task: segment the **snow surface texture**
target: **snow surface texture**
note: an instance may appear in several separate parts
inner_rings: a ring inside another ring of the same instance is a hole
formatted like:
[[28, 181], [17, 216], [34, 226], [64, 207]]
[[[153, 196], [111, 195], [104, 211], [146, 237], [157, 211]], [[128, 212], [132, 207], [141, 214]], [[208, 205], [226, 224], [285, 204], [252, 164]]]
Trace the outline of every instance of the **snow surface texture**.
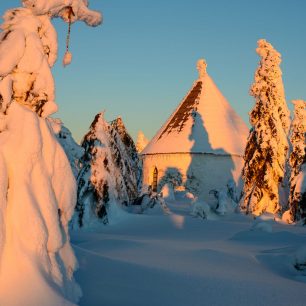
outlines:
[[[223, 217], [218, 217], [218, 221], [206, 220], [190, 216], [191, 206], [182, 202], [166, 202], [172, 213], [165, 215], [132, 215], [120, 224], [101, 228], [98, 232], [72, 232], [72, 241], [81, 266], [75, 276], [83, 289], [83, 295], [79, 306], [98, 306], [102, 305], [115, 306], [154, 306], [158, 305], [169, 306], [184, 306], [188, 305], [199, 306], [207, 305], [222, 306], [259, 306], [266, 305], [289, 306], [287, 305], [304, 306], [306, 297], [306, 281], [305, 272], [299, 271], [294, 267], [297, 261], [302, 262], [306, 259], [306, 250], [299, 250], [305, 242], [305, 228], [280, 224], [270, 219], [254, 220], [243, 215], [233, 214]], [[260, 223], [267, 225], [262, 225], [252, 226]]]
[[[78, 177], [78, 199], [77, 199], [75, 227], [92, 227], [104, 223], [104, 224], [117, 222], [117, 217], [121, 219], [120, 205], [124, 203], [127, 205], [135, 199], [138, 193], [136, 176], [138, 163], [134, 158], [138, 158], [136, 150], [131, 138], [127, 143], [125, 135], [126, 131], [122, 129], [118, 132], [118, 124], [109, 124], [104, 118], [104, 113], [98, 113], [91, 125], [89, 132], [85, 136], [82, 142], [84, 150], [84, 154], [80, 161], [81, 163], [81, 170]], [[130, 154], [132, 149], [134, 154]], [[120, 124], [121, 128], [125, 126]], [[111, 212], [118, 212], [112, 214]]]
[[244, 182], [243, 195], [240, 205], [242, 211], [256, 215], [259, 215], [264, 212], [274, 213], [278, 213], [282, 210], [279, 199], [279, 183], [283, 180], [285, 173], [285, 166], [288, 148], [288, 141], [287, 136], [289, 129], [290, 122], [289, 111], [286, 103], [281, 71], [280, 67], [281, 59], [281, 55], [274, 49], [272, 45], [264, 40], [259, 40], [256, 51], [261, 58], [260, 64], [256, 71], [253, 85], [251, 86], [250, 93], [255, 99], [255, 105], [250, 114], [250, 122], [252, 126], [248, 140], [244, 156], [245, 164], [243, 171], [243, 178]]
[[0, 213], [0, 306], [34, 306], [74, 305], [82, 293], [74, 281], [73, 274], [78, 265], [69, 242], [68, 224], [73, 214], [76, 200], [76, 184], [67, 157], [55, 137], [49, 122], [45, 118], [56, 111], [54, 82], [51, 69], [57, 59], [57, 35], [50, 18], [59, 17], [70, 23], [81, 19], [93, 27], [101, 22], [101, 14], [87, 9], [88, 2], [84, 0], [23, 0], [24, 7], [9, 10], [5, 13], [0, 35], [0, 157], [1, 169], [0, 196], [1, 200]]
[[84, 150], [80, 145], [76, 143], [69, 129], [63, 125], [62, 121], [60, 119], [48, 118], [48, 122], [49, 121], [56, 136], [59, 142], [62, 146], [67, 156], [71, 166], [74, 175], [76, 178], [80, 170], [79, 160], [83, 156], [84, 152]]

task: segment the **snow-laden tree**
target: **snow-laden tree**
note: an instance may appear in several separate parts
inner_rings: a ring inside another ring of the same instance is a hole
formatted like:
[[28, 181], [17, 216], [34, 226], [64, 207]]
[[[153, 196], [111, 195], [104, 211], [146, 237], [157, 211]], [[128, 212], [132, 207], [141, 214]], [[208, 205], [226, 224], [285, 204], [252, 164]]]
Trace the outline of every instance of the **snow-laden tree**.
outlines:
[[138, 165], [139, 173], [138, 186], [138, 190], [141, 192], [144, 186], [143, 185], [143, 160], [140, 154], [147, 145], [149, 142], [142, 131], [139, 131], [137, 137], [136, 145], [136, 149], [139, 155], [139, 161]]
[[141, 131], [139, 131], [137, 136], [136, 147], [138, 153], [142, 152], [143, 150], [147, 145], [149, 141], [148, 140], [145, 136], [143, 132]]
[[[127, 204], [134, 200], [137, 196], [137, 190], [136, 173], [134, 173], [133, 163], [126, 147], [122, 141], [121, 137], [117, 131], [118, 127], [116, 123], [109, 124], [104, 118], [104, 113], [98, 113], [95, 118], [83, 140], [82, 145], [85, 151], [83, 156], [80, 161], [81, 163], [81, 170], [78, 177], [78, 198], [76, 210], [77, 212], [77, 221], [79, 225], [88, 227], [96, 223], [98, 219], [105, 224], [112, 221], [113, 216], [118, 210], [118, 204], [123, 203]], [[123, 129], [121, 131], [123, 136]]]
[[135, 144], [132, 138], [129, 134], [123, 122], [121, 116], [112, 121], [111, 125], [118, 134], [123, 144], [120, 149], [124, 152], [121, 154], [126, 156], [124, 162], [126, 167], [121, 167], [123, 171], [127, 171], [122, 173], [127, 189], [129, 196], [129, 201], [131, 201], [137, 197], [137, 189], [139, 190], [141, 187], [141, 182], [142, 174], [141, 170], [139, 157], [136, 148]]
[[255, 79], [250, 89], [250, 95], [255, 98], [255, 105], [250, 114], [250, 122], [252, 126], [248, 139], [244, 157], [245, 163], [243, 170], [243, 177], [244, 181], [243, 196], [240, 203], [240, 207], [243, 212], [250, 213], [258, 215], [264, 212], [275, 213], [280, 212], [281, 208], [279, 201], [279, 185], [284, 176], [285, 168], [285, 164], [288, 148], [288, 143], [287, 136], [290, 123], [289, 111], [286, 104], [281, 69], [280, 70], [281, 55], [275, 50], [271, 44], [264, 40], [259, 40], [256, 51], [261, 58], [259, 65], [255, 73]]
[[95, 26], [101, 23], [101, 14], [88, 9], [87, 0], [23, 0], [23, 7], [9, 10], [4, 15], [0, 35], [0, 169], [0, 305], [12, 306], [29, 305], [51, 306], [58, 305], [74, 305], [80, 295], [80, 291], [73, 279], [73, 273], [77, 265], [75, 257], [69, 241], [68, 224], [73, 214], [76, 200], [76, 187], [75, 180], [65, 153], [58, 142], [46, 117], [56, 111], [54, 80], [51, 71], [57, 57], [57, 38], [55, 29], [51, 22], [52, 18], [59, 17], [70, 23], [81, 19], [91, 26]]
[[48, 119], [51, 124], [53, 130], [59, 142], [63, 148], [67, 156], [71, 166], [74, 176], [77, 177], [80, 169], [79, 165], [79, 161], [82, 156], [83, 156], [84, 150], [79, 144], [77, 144], [73, 137], [71, 132], [68, 128], [64, 126], [63, 122], [60, 119], [56, 118], [48, 118]]
[[294, 181], [295, 185], [293, 193], [294, 192], [292, 203], [290, 207], [289, 206], [289, 210], [284, 213], [283, 220], [289, 223], [291, 223], [295, 221], [298, 221], [303, 220], [303, 224], [306, 225], [306, 156], [305, 154], [303, 163], [301, 166], [300, 171], [294, 179]]
[[300, 100], [295, 100], [291, 102], [294, 104], [294, 117], [291, 125], [290, 140], [292, 145], [292, 149], [289, 160], [290, 168], [291, 172], [290, 179], [289, 208], [287, 215], [288, 222], [294, 222], [306, 217], [306, 203], [302, 204], [301, 198], [302, 198], [301, 190], [296, 190], [297, 180], [301, 171], [301, 167], [305, 159], [305, 153], [306, 117], [306, 101]]

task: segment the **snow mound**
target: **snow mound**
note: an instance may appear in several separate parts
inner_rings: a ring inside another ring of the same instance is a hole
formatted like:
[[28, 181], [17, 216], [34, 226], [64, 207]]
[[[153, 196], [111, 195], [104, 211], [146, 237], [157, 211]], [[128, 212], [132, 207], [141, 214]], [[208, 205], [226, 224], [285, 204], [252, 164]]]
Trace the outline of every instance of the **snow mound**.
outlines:
[[289, 209], [283, 213], [281, 220], [286, 223], [288, 224], [292, 224], [293, 223], [291, 211]]
[[272, 233], [272, 227], [271, 223], [265, 222], [256, 222], [251, 228], [252, 231], [260, 231], [270, 233]]
[[192, 193], [186, 190], [181, 185], [180, 187], [175, 189], [174, 193], [175, 197], [175, 199], [181, 202], [186, 202], [191, 204], [196, 200], [196, 196]]
[[[136, 212], [143, 214], [154, 215], [166, 215], [170, 214], [170, 210], [166, 204], [162, 196], [161, 195], [154, 192], [150, 192], [148, 193], [142, 194], [141, 196], [136, 199], [133, 206], [132, 207], [133, 211]], [[134, 208], [138, 206], [141, 208], [137, 209]]]
[[191, 215], [194, 217], [199, 217], [203, 219], [208, 219], [209, 216], [211, 212], [210, 207], [208, 204], [202, 201], [196, 200], [192, 207]]
[[130, 215], [125, 211], [121, 205], [117, 203], [113, 203], [113, 205], [110, 205], [108, 209], [109, 225], [113, 225], [118, 224], [128, 219]]
[[186, 192], [184, 196], [186, 199], [190, 200], [194, 200], [195, 198], [194, 194], [190, 192]]
[[162, 188], [161, 193], [163, 198], [167, 200], [174, 201], [175, 199], [174, 190], [170, 184], [165, 184]]
[[302, 271], [304, 272], [302, 273], [306, 275], [306, 246], [301, 246], [296, 252], [294, 258], [294, 266], [297, 270]]

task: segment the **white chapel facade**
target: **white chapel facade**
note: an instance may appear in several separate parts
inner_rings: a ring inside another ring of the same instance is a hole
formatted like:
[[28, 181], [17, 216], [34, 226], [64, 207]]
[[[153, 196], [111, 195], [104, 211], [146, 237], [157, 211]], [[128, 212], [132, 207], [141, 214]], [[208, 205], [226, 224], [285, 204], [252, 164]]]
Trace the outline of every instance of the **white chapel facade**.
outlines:
[[234, 180], [237, 185], [240, 178], [243, 162], [243, 156], [249, 129], [219, 90], [212, 79], [208, 74], [206, 62], [202, 59], [196, 64], [199, 71], [199, 77], [194, 83], [191, 89], [169, 118], [141, 153], [143, 164], [143, 186], [150, 186], [155, 190], [159, 191], [162, 184], [168, 179], [181, 180], [186, 189], [209, 202], [209, 190], [225, 187], [230, 179]]

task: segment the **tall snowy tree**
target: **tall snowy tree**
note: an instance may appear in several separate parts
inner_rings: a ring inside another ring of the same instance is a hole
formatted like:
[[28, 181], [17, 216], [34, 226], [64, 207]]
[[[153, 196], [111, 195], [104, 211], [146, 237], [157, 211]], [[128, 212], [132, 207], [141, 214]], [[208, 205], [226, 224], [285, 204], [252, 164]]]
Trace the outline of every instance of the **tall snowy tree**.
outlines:
[[259, 215], [264, 212], [274, 213], [278, 213], [282, 210], [279, 201], [279, 185], [284, 176], [285, 168], [285, 164], [288, 148], [288, 143], [287, 136], [290, 123], [289, 111], [286, 104], [281, 69], [280, 70], [281, 55], [275, 50], [271, 44], [264, 40], [259, 40], [256, 51], [261, 58], [259, 65], [255, 73], [255, 80], [250, 89], [250, 95], [255, 98], [255, 105], [250, 114], [250, 122], [252, 126], [248, 139], [244, 157], [245, 163], [243, 170], [243, 177], [244, 181], [243, 196], [240, 203], [240, 207], [243, 212]]
[[306, 225], [306, 152], [305, 150], [304, 160], [302, 166], [301, 164], [301, 169], [299, 174], [297, 175], [295, 189], [295, 197], [298, 209], [298, 213], [301, 221], [302, 220], [303, 220], [303, 224]]
[[306, 101], [300, 100], [295, 100], [291, 102], [294, 104], [294, 117], [291, 126], [290, 139], [292, 146], [292, 151], [290, 155], [289, 162], [291, 171], [290, 180], [289, 207], [289, 211], [288, 222], [294, 222], [306, 217], [306, 203], [302, 204], [301, 197], [302, 199], [301, 190], [296, 190], [297, 180], [301, 171], [302, 165], [305, 160], [305, 153], [306, 117]]
[[[79, 226], [89, 226], [94, 223], [99, 219], [105, 224], [111, 221], [112, 214], [117, 208], [117, 204], [124, 203], [128, 204], [137, 197], [137, 191], [136, 174], [133, 167], [134, 162], [128, 152], [129, 151], [122, 141], [120, 137], [127, 137], [123, 123], [117, 122], [108, 123], [104, 118], [104, 113], [98, 113], [91, 125], [90, 130], [85, 136], [82, 143], [85, 152], [81, 160], [81, 170], [78, 177], [78, 199], [76, 208], [78, 221]], [[120, 130], [121, 136], [120, 136], [116, 129]]]
[[142, 158], [140, 154], [147, 145], [149, 142], [142, 131], [139, 131], [137, 137], [136, 145], [136, 149], [139, 155], [139, 162], [138, 166], [140, 177], [139, 175], [138, 186], [138, 190], [141, 192], [143, 188], [143, 162]]
[[139, 131], [137, 136], [136, 147], [138, 153], [140, 153], [145, 148], [149, 141], [148, 140], [145, 136], [143, 132], [141, 131]]
[[[137, 187], [140, 188], [141, 182], [141, 176], [142, 176], [139, 157], [137, 152], [135, 144], [132, 138], [129, 134], [123, 122], [121, 117], [119, 117], [112, 121], [111, 125], [118, 134], [124, 146], [121, 148], [126, 152], [121, 154], [128, 156], [124, 161], [127, 172], [122, 174], [124, 177], [125, 183], [127, 187], [127, 190], [129, 194], [129, 199], [132, 200], [137, 197]], [[136, 181], [136, 186], [134, 185]]]
[[57, 59], [57, 34], [51, 22], [51, 18], [60, 17], [69, 24], [78, 20], [82, 20], [92, 27], [101, 23], [101, 13], [88, 10], [88, 2], [84, 0], [23, 0], [23, 7], [9, 10], [5, 13], [0, 35], [0, 119], [1, 123], [0, 144], [0, 165], [1, 169], [0, 180], [0, 305], [18, 306], [23, 305], [73, 305], [79, 299], [80, 291], [74, 282], [73, 276], [77, 263], [69, 241], [68, 224], [73, 214], [76, 200], [76, 187], [75, 180], [65, 153], [56, 138], [46, 117], [58, 110], [55, 101], [55, 88], [51, 69]]

